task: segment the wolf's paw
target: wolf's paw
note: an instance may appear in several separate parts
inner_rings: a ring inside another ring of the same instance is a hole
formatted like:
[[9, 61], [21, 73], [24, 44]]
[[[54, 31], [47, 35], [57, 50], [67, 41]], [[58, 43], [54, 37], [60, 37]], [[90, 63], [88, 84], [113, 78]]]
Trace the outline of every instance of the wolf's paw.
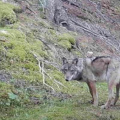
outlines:
[[94, 100], [90, 100], [89, 102], [88, 100], [88, 103], [93, 104]]
[[111, 106], [104, 105], [103, 106], [102, 104], [101, 109], [107, 109]]
[[98, 105], [98, 102], [94, 102], [93, 105], [95, 107], [99, 106]]
[[115, 103], [115, 99], [112, 100], [110, 105], [113, 106], [114, 106], [116, 102]]
[[93, 104], [94, 107], [97, 107], [99, 105], [97, 104]]
[[115, 105], [114, 102], [111, 102], [111, 106], [114, 106]]

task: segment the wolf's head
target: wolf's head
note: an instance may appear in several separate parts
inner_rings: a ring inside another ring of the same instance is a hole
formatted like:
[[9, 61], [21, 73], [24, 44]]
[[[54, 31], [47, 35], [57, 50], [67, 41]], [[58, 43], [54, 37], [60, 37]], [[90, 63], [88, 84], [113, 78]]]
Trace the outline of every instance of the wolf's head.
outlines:
[[83, 67], [82, 66], [84, 65], [79, 65], [79, 59], [77, 58], [73, 59], [73, 60], [70, 64], [65, 57], [64, 59], [63, 57], [62, 62], [63, 60], [62, 72], [63, 72], [65, 76], [65, 80], [67, 81], [74, 80], [81, 80], [82, 78], [82, 73]]

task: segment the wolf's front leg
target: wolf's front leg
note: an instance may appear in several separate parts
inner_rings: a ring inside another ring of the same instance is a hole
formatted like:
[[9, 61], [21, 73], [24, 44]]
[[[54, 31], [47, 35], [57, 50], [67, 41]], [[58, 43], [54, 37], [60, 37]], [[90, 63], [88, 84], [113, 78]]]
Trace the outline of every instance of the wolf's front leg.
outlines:
[[96, 88], [96, 84], [95, 81], [88, 81], [87, 83], [91, 94], [93, 99], [92, 102], [93, 100], [93, 106], [98, 106], [98, 97]]

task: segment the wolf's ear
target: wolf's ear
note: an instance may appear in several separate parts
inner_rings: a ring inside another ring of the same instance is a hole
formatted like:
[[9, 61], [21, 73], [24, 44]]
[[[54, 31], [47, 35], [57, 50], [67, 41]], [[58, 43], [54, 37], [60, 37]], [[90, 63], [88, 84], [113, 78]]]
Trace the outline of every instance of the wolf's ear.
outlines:
[[62, 59], [63, 65], [69, 62], [67, 60], [64, 56]]
[[78, 58], [75, 58], [72, 62], [72, 64], [77, 65], [78, 61]]

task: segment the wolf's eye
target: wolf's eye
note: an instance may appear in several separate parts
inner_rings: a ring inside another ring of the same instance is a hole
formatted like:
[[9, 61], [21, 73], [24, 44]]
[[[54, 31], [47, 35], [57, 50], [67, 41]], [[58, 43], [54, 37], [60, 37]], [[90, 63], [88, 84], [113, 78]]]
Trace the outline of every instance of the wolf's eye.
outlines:
[[67, 69], [65, 69], [61, 70], [65, 73], [67, 72]]

